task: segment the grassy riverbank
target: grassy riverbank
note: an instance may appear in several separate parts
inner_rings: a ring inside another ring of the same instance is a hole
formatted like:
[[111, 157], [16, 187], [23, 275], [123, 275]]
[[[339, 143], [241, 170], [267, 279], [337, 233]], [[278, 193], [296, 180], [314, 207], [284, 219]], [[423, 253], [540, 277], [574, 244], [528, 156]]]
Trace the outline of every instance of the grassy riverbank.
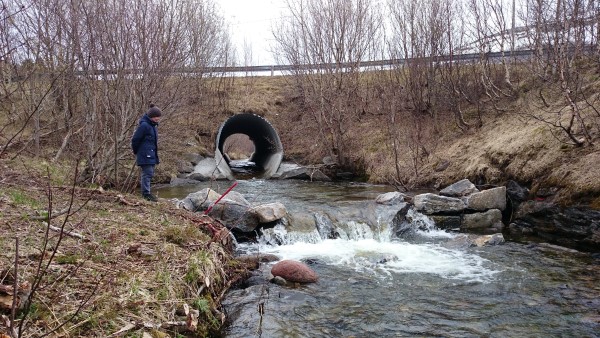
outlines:
[[[28, 312], [17, 312], [17, 324], [23, 323], [23, 336], [35, 336], [42, 333], [68, 337], [107, 337], [120, 331], [126, 336], [139, 337], [145, 332], [155, 337], [175, 336], [182, 334], [201, 336], [216, 335], [226, 319], [219, 306], [224, 293], [244, 275], [246, 269], [233, 260], [227, 245], [227, 231], [212, 219], [176, 209], [170, 201], [162, 200], [158, 203], [147, 202], [138, 196], [94, 187], [72, 186], [75, 171], [71, 163], [48, 163], [18, 156], [15, 160], [1, 160], [0, 165], [0, 227], [2, 234], [0, 245], [2, 273], [0, 280], [5, 287], [13, 284], [16, 269], [22, 295], [18, 297], [28, 306]], [[3, 313], [10, 317], [11, 296], [2, 292]], [[22, 296], [29, 293], [30, 304]], [[50, 227], [46, 226], [50, 214]], [[18, 248], [18, 260], [14, 259]]]

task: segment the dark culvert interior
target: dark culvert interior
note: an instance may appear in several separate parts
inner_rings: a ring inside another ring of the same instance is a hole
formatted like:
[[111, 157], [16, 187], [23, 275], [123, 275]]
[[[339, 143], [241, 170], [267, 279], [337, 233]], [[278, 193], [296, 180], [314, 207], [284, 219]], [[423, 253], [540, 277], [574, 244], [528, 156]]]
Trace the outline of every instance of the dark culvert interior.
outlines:
[[226, 153], [227, 149], [225, 149], [226, 141], [229, 137], [238, 134], [246, 135], [254, 145], [254, 151], [250, 156], [248, 161], [253, 162], [254, 166], [250, 175], [260, 176], [262, 178], [270, 178], [278, 169], [283, 157], [283, 147], [279, 137], [274, 127], [265, 119], [255, 114], [249, 113], [241, 113], [233, 116], [226, 120], [220, 127], [216, 140], [217, 149], [215, 151], [215, 158], [220, 171], [230, 179], [234, 179], [234, 172], [231, 167], [238, 161], [232, 161]]

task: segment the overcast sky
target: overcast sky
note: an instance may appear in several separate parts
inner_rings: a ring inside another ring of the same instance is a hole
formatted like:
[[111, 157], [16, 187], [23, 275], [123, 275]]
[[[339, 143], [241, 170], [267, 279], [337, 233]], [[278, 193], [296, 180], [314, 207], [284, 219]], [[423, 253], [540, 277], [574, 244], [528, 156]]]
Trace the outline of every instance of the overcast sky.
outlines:
[[281, 13], [285, 6], [285, 2], [281, 0], [215, 0], [216, 4], [221, 8], [225, 19], [230, 25], [232, 41], [236, 47], [238, 55], [238, 63], [243, 66], [244, 60], [244, 39], [252, 49], [252, 60], [251, 65], [271, 65], [275, 63], [269, 47], [272, 42], [272, 37], [271, 28], [275, 20], [281, 19]]

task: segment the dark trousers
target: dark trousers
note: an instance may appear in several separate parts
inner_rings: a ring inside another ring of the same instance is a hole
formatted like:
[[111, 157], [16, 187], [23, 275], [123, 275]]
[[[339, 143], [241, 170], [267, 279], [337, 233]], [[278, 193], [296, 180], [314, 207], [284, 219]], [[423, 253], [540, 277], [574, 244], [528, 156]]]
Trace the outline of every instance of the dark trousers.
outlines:
[[150, 194], [150, 184], [151, 180], [154, 175], [154, 171], [155, 165], [142, 165], [141, 168], [141, 184], [140, 182], [141, 191], [142, 195], [146, 195]]

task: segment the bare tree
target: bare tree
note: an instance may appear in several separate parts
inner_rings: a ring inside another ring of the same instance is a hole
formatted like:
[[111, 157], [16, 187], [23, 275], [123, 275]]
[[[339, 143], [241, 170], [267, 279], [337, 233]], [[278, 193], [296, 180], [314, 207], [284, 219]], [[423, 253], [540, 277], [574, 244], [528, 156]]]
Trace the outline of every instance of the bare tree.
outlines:
[[304, 107], [312, 116], [312, 120], [319, 133], [318, 140], [327, 154], [338, 158], [339, 163], [343, 166], [351, 166], [349, 144], [353, 136], [349, 132], [352, 121], [356, 121], [365, 108], [366, 93], [362, 83], [361, 62], [372, 59], [377, 55], [382, 25], [382, 19], [378, 8], [369, 1], [363, 0], [291, 0], [286, 3], [290, 14], [273, 32], [279, 52], [278, 57], [280, 61], [294, 66], [293, 74], [298, 90], [302, 95]]
[[534, 48], [536, 54], [531, 69], [534, 76], [558, 87], [561, 95], [554, 95], [550, 91], [554, 86], [540, 87], [538, 95], [542, 104], [533, 107], [529, 115], [549, 126], [558, 138], [565, 137], [567, 142], [576, 146], [592, 144], [600, 131], [593, 127], [598, 125], [594, 107], [584, 89], [587, 81], [582, 73], [585, 69], [582, 65], [592, 56], [587, 46], [597, 42], [594, 32], [598, 24], [596, 16], [585, 10], [596, 6], [593, 1], [579, 0], [529, 0], [522, 15], [528, 29], [529, 44]]
[[[58, 150], [51, 156], [55, 161], [67, 153], [87, 159], [81, 180], [118, 186], [123, 169], [131, 166], [129, 139], [138, 118], [151, 102], [158, 104], [168, 113], [167, 119], [177, 117], [191, 92], [198, 96], [206, 87], [204, 78], [212, 66], [222, 66], [228, 62], [231, 46], [221, 18], [211, 0], [178, 0], [167, 2], [158, 0], [102, 1], [24, 0], [21, 8], [14, 4], [3, 5], [2, 13], [7, 15], [3, 21], [3, 61], [12, 67], [10, 78], [17, 80], [6, 86], [3, 95], [13, 98], [13, 106], [2, 107], [2, 113], [15, 123], [10, 128], [14, 135], [29, 136], [22, 146], [27, 149], [32, 141], [36, 155], [47, 144]], [[16, 137], [6, 141], [2, 149], [6, 150], [9, 143], [15, 144]], [[24, 77], [13, 73], [27, 71]], [[16, 117], [12, 116], [19, 111], [26, 112]]]

